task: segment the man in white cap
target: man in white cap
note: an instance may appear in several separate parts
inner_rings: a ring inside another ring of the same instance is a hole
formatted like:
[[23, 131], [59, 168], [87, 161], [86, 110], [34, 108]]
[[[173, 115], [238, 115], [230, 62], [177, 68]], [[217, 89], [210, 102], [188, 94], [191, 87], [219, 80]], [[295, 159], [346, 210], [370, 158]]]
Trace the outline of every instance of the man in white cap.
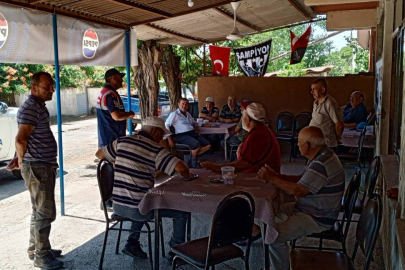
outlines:
[[[153, 220], [154, 216], [153, 210], [144, 216], [139, 212], [138, 205], [149, 189], [154, 187], [155, 172], [158, 170], [170, 175], [177, 171], [186, 181], [195, 176], [189, 170], [185, 163], [172, 155], [163, 147], [158, 144], [163, 138], [164, 134], [171, 134], [165, 127], [164, 121], [158, 117], [152, 116], [143, 120], [141, 131], [136, 135], [131, 135], [119, 138], [110, 144], [101, 148], [97, 151], [96, 156], [101, 159], [104, 158], [111, 162], [115, 162], [114, 171], [115, 173], [114, 178], [113, 197], [114, 203], [113, 207], [116, 214], [133, 220], [131, 229], [135, 232], [130, 234], [125, 247], [122, 252], [127, 255], [144, 259], [148, 256], [142, 249], [139, 243], [140, 234], [134, 231], [140, 231], [146, 221]], [[187, 219], [187, 214], [181, 211], [165, 209], [160, 210], [162, 217], [169, 217], [173, 219], [173, 233], [169, 245], [171, 246], [185, 242], [185, 231]]]
[[239, 145], [238, 152], [238, 160], [227, 164], [215, 164], [211, 162], [201, 162], [201, 166], [215, 172], [220, 172], [222, 166], [234, 166], [237, 171], [252, 172], [256, 172], [267, 163], [275, 172], [280, 172], [281, 162], [281, 154], [279, 145], [274, 135], [270, 129], [268, 129], [264, 123], [266, 118], [266, 114], [264, 108], [261, 104], [257, 103], [242, 102], [241, 105], [244, 108], [242, 118], [242, 123], [243, 127], [248, 133], [244, 142]]
[[212, 122], [216, 122], [217, 119], [218, 121], [219, 115], [219, 108], [217, 107], [215, 107], [215, 105], [213, 97], [207, 97], [206, 100], [206, 106], [202, 108], [202, 109], [199, 115], [200, 118], [204, 118]]

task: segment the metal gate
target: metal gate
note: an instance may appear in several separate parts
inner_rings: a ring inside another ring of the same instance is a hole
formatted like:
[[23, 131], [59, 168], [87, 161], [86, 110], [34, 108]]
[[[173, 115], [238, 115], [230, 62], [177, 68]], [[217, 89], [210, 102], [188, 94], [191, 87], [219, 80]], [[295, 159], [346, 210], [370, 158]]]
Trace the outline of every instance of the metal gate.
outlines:
[[77, 114], [79, 115], [83, 114], [87, 114], [88, 112], [88, 108], [87, 97], [86, 93], [78, 93], [80, 94], [76, 94], [77, 106]]

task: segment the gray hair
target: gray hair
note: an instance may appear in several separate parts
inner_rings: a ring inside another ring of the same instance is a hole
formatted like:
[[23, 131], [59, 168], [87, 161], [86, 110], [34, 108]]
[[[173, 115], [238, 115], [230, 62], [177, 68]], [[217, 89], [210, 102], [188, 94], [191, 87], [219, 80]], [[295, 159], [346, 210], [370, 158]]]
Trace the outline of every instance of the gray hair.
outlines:
[[312, 126], [308, 126], [308, 127], [303, 128], [299, 134], [299, 137], [304, 141], [310, 144], [310, 147], [313, 148], [320, 147], [325, 145], [325, 139], [323, 131], [320, 128]]

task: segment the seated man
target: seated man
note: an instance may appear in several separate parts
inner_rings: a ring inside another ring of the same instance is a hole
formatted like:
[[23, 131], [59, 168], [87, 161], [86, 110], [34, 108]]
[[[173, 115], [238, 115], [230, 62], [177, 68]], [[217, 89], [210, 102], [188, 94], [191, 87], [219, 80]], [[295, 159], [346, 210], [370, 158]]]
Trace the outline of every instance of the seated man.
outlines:
[[325, 145], [325, 138], [321, 129], [310, 126], [301, 130], [298, 137], [298, 146], [301, 154], [310, 160], [302, 175], [286, 175], [277, 173], [267, 165], [259, 170], [258, 177], [276, 186], [286, 193], [296, 197], [297, 202], [287, 203], [280, 206], [281, 211], [276, 217], [277, 229], [278, 235], [274, 243], [270, 244], [270, 258], [272, 270], [289, 270], [289, 248], [286, 242], [314, 233], [318, 233], [330, 229], [335, 223], [339, 213], [342, 195], [345, 187], [345, 175], [344, 170], [338, 158], [334, 152]]
[[229, 123], [238, 123], [240, 119], [242, 114], [241, 113], [240, 107], [237, 105], [236, 96], [229, 96], [228, 98], [227, 105], [224, 105], [221, 111], [220, 117], [220, 121], [222, 122]]
[[363, 102], [364, 100], [364, 95], [359, 91], [355, 91], [351, 94], [350, 98], [350, 102], [345, 106], [341, 107], [343, 111], [343, 117], [344, 127], [346, 127], [355, 128], [359, 123], [368, 121], [367, 120], [367, 108]]
[[[189, 101], [184, 98], [180, 98], [178, 105], [178, 109], [170, 114], [165, 123], [166, 127], [169, 131], [171, 126], [173, 126], [175, 130], [175, 136], [177, 140], [177, 143], [189, 145], [192, 150], [191, 152], [192, 160], [192, 168], [198, 168], [199, 166], [196, 160], [197, 156], [205, 152], [211, 148], [211, 146], [208, 140], [198, 134], [194, 133], [194, 126], [196, 123], [191, 115], [187, 110], [189, 105]], [[169, 146], [173, 148], [174, 143], [172, 138], [168, 137]]]
[[242, 106], [244, 109], [242, 117], [242, 123], [243, 127], [248, 133], [244, 142], [239, 147], [238, 152], [239, 152], [237, 161], [226, 164], [215, 164], [211, 162], [201, 162], [201, 166], [215, 172], [220, 172], [222, 166], [234, 166], [236, 171], [253, 172], [257, 172], [265, 164], [269, 164], [276, 172], [280, 172], [281, 158], [280, 147], [272, 131], [267, 128], [264, 123], [266, 116], [264, 108], [260, 103], [254, 103], [242, 102]]
[[[165, 128], [163, 120], [155, 116], [144, 119], [141, 130], [137, 135], [130, 135], [119, 138], [110, 144], [101, 148], [97, 151], [96, 156], [101, 159], [104, 158], [111, 162], [115, 163], [114, 169], [113, 208], [115, 213], [119, 215], [133, 220], [131, 229], [134, 231], [140, 231], [146, 221], [154, 219], [154, 212], [152, 211], [145, 215], [141, 215], [137, 206], [149, 189], [154, 187], [155, 172], [159, 170], [171, 176], [175, 171], [187, 179], [193, 176], [184, 162], [171, 155], [169, 152], [158, 144], [162, 140], [164, 133], [171, 133]], [[169, 245], [171, 246], [185, 242], [185, 231], [187, 219], [187, 213], [180, 211], [164, 209], [159, 211], [163, 217], [169, 217], [173, 218], [173, 233]], [[126, 245], [122, 252], [127, 255], [144, 259], [147, 258], [147, 254], [141, 249], [139, 242], [140, 232], [132, 232], [129, 237]]]
[[218, 107], [215, 107], [215, 105], [214, 101], [212, 97], [207, 97], [206, 100], [206, 106], [202, 108], [202, 109], [199, 115], [200, 118], [204, 118], [212, 122], [216, 122], [216, 120], [218, 120], [219, 115], [219, 111]]

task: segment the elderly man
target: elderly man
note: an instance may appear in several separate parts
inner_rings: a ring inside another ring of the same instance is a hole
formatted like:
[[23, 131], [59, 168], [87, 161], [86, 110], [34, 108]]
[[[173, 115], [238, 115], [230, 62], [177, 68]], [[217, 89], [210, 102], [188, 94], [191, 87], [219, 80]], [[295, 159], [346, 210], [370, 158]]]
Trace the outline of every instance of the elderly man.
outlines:
[[[194, 125], [196, 125], [195, 121], [191, 115], [187, 110], [189, 105], [189, 101], [185, 98], [181, 98], [178, 103], [178, 109], [170, 114], [165, 123], [166, 128], [170, 130], [171, 125], [175, 130], [175, 136], [178, 143], [183, 144], [190, 146], [192, 159], [191, 160], [193, 168], [198, 168], [197, 156], [202, 154], [211, 148], [209, 141], [200, 135], [194, 132]], [[174, 141], [169, 135], [168, 142], [170, 147], [174, 147]]]
[[121, 97], [116, 90], [122, 88], [123, 80], [125, 73], [121, 73], [113, 67], [113, 69], [107, 70], [105, 74], [105, 79], [106, 83], [99, 94], [97, 101], [97, 113], [98, 135], [98, 145], [101, 147], [111, 144], [115, 140], [120, 137], [125, 136], [126, 132], [126, 119], [135, 117], [135, 113], [131, 111], [126, 113]]
[[325, 138], [327, 146], [333, 148], [337, 146], [341, 136], [343, 132], [344, 124], [343, 126], [342, 115], [339, 106], [335, 99], [328, 95], [327, 87], [327, 83], [325, 79], [321, 78], [317, 78], [311, 82], [311, 93], [315, 100], [313, 106], [312, 119], [309, 125], [312, 126], [319, 127], [323, 131]]
[[364, 95], [359, 91], [355, 91], [351, 94], [350, 98], [350, 102], [345, 106], [341, 107], [343, 111], [343, 117], [344, 127], [355, 128], [359, 123], [368, 121], [367, 120], [367, 108], [365, 104], [363, 103], [364, 99]]
[[229, 123], [238, 123], [240, 119], [242, 114], [241, 113], [240, 107], [237, 105], [236, 96], [229, 96], [227, 101], [227, 105], [224, 105], [221, 111], [220, 117], [220, 121], [222, 122]]
[[220, 172], [222, 166], [235, 166], [236, 171], [253, 172], [257, 172], [265, 164], [267, 164], [276, 171], [279, 172], [281, 164], [281, 157], [280, 148], [277, 140], [271, 130], [266, 127], [264, 123], [266, 118], [266, 114], [264, 108], [261, 104], [257, 103], [242, 102], [242, 106], [244, 109], [242, 119], [243, 128], [248, 132], [246, 139], [239, 147], [238, 152], [239, 152], [237, 161], [226, 164], [215, 164], [211, 162], [201, 162], [201, 166], [215, 172]]
[[[154, 214], [152, 211], [145, 215], [139, 213], [138, 204], [149, 189], [154, 187], [155, 172], [159, 170], [171, 176], [175, 171], [179, 173], [187, 180], [193, 177], [185, 163], [172, 155], [164, 148], [158, 144], [163, 138], [163, 134], [171, 134], [165, 127], [164, 121], [158, 117], [155, 116], [144, 119], [141, 130], [137, 135], [131, 135], [119, 138], [112, 143], [98, 150], [96, 156], [101, 159], [105, 158], [109, 161], [115, 163], [114, 169], [115, 173], [114, 178], [113, 196], [114, 202], [113, 208], [115, 213], [121, 216], [134, 220], [131, 228], [134, 232], [130, 234], [125, 247], [122, 252], [127, 255], [144, 259], [148, 256], [140, 247], [139, 240], [140, 234], [134, 231], [140, 231], [145, 221], [153, 220]], [[173, 210], [165, 209], [160, 211], [162, 217], [168, 217], [173, 218], [173, 233], [169, 245], [171, 246], [185, 242], [185, 228], [187, 220], [187, 216], [185, 212]]]
[[16, 147], [17, 157], [10, 162], [7, 168], [9, 170], [21, 168], [21, 173], [31, 197], [32, 211], [30, 225], [30, 235], [28, 251], [29, 259], [34, 260], [34, 266], [46, 269], [56, 269], [63, 266], [63, 262], [55, 258], [60, 256], [63, 251], [52, 249], [49, 239], [51, 228], [51, 223], [55, 220], [56, 216], [55, 193], [54, 195], [56, 172], [58, 167], [57, 160], [57, 144], [53, 134], [50, 128], [50, 122], [49, 113], [44, 102], [51, 100], [54, 92], [54, 81], [51, 75], [45, 72], [36, 72], [31, 79], [31, 94], [18, 111], [17, 120], [19, 127], [16, 139]]
[[316, 127], [306, 127], [299, 133], [298, 140], [298, 146], [302, 155], [308, 158], [310, 162], [308, 164], [301, 175], [286, 175], [277, 173], [267, 165], [259, 170], [258, 177], [276, 186], [286, 193], [296, 197], [297, 202], [280, 205], [281, 212], [276, 217], [278, 235], [274, 243], [270, 244], [270, 257], [272, 270], [289, 270], [289, 248], [286, 242], [298, 238], [330, 229], [335, 223], [339, 213], [342, 195], [344, 191], [345, 183], [345, 175], [344, 170], [338, 158], [334, 152], [326, 146], [324, 136], [322, 130]]
[[218, 107], [215, 107], [214, 99], [211, 97], [207, 97], [206, 100], [206, 106], [202, 108], [202, 109], [199, 115], [200, 118], [205, 118], [210, 121], [213, 122], [217, 121], [219, 116], [219, 111]]

